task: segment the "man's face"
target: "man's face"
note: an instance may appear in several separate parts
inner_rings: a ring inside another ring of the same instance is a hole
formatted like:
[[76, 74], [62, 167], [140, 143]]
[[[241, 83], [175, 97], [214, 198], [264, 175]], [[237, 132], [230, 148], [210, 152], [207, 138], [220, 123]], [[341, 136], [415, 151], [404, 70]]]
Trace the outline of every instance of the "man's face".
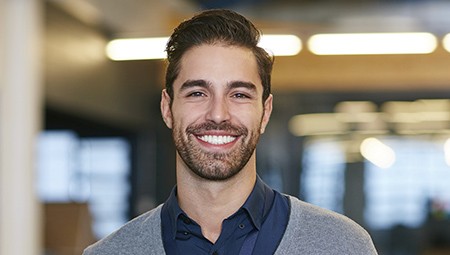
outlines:
[[263, 104], [262, 99], [263, 89], [259, 75], [255, 57], [249, 49], [240, 47], [217, 45], [203, 45], [195, 47], [186, 52], [181, 60], [181, 66], [179, 74], [173, 85], [174, 94], [171, 108], [170, 105], [170, 98], [164, 90], [161, 105], [164, 120], [169, 128], [173, 128], [173, 136], [178, 155], [189, 169], [202, 178], [216, 181], [229, 179], [245, 167], [254, 153], [260, 134], [263, 133], [272, 109], [272, 95]]

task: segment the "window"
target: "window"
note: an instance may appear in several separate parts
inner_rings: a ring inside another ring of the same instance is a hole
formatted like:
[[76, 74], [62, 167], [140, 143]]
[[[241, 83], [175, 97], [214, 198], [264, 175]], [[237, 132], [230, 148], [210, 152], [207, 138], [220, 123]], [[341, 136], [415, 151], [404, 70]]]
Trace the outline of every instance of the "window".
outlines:
[[396, 154], [396, 161], [392, 167], [388, 169], [381, 169], [366, 161], [365, 184], [366, 202], [365, 215], [365, 219], [371, 229], [387, 229], [399, 225], [413, 228], [418, 227], [424, 223], [430, 211], [430, 206], [441, 205], [441, 209], [450, 212], [450, 185], [447, 184], [450, 179], [450, 168], [445, 162], [443, 147], [443, 142], [426, 139], [401, 137], [391, 137], [383, 140], [383, 142], [392, 148]]
[[[393, 136], [382, 138], [383, 142], [394, 150], [396, 155], [396, 161], [389, 169], [381, 169], [368, 161], [364, 162], [364, 188], [365, 200], [364, 217], [365, 223], [370, 229], [377, 230], [389, 229], [399, 225], [411, 228], [419, 227], [424, 224], [428, 217], [443, 217], [448, 219], [450, 215], [450, 186], [448, 182], [450, 178], [450, 167], [446, 163], [443, 147], [444, 141], [418, 137], [406, 137]], [[317, 138], [309, 141], [305, 146], [302, 175], [301, 176], [301, 193], [306, 201], [324, 208], [343, 213], [343, 201], [345, 189], [345, 150], [344, 143], [337, 140]]]
[[128, 203], [128, 198], [130, 191], [129, 177], [131, 164], [129, 158], [130, 148], [127, 140], [120, 137], [96, 138], [79, 138], [73, 131], [46, 131], [41, 134], [38, 145], [38, 191], [40, 198], [43, 202], [53, 203], [88, 202], [93, 220], [93, 230], [96, 237], [101, 238], [112, 232], [127, 221]]
[[301, 176], [301, 193], [304, 197], [305, 201], [334, 211], [342, 213], [343, 211], [343, 200], [345, 185], [345, 151], [340, 144], [340, 143], [335, 140], [323, 139], [315, 139], [307, 143], [305, 147], [303, 165], [303, 170]]

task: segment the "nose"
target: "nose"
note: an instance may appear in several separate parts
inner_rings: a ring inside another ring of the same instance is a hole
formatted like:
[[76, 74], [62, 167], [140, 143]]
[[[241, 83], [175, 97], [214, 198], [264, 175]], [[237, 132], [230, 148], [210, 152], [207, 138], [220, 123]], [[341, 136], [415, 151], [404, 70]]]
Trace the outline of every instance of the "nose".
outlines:
[[211, 100], [211, 103], [207, 106], [209, 106], [208, 112], [206, 117], [208, 121], [211, 121], [217, 124], [219, 124], [230, 120], [230, 115], [228, 102], [224, 99], [226, 98], [220, 97], [218, 96]]

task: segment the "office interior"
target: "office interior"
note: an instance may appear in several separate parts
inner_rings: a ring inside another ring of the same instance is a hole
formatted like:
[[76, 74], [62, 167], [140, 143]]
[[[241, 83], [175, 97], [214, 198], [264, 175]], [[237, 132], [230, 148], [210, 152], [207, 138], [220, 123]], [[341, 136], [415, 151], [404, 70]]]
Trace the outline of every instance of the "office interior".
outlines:
[[[450, 253], [450, 53], [443, 40], [450, 31], [450, 2], [435, 0], [318, 0], [247, 0], [241, 1], [171, 0], [167, 1], [153, 0], [114, 1], [108, 0], [22, 0], [0, 2], [0, 82], [0, 254], [42, 254], [55, 255], [80, 254], [84, 247], [112, 232], [128, 220], [164, 202], [175, 183], [175, 152], [170, 131], [162, 121], [159, 109], [160, 94], [164, 85], [165, 59], [114, 61], [106, 55], [105, 48], [112, 39], [168, 36], [177, 24], [199, 10], [213, 8], [231, 8], [249, 17], [266, 34], [295, 34], [303, 42], [300, 52], [292, 56], [276, 56], [272, 79], [274, 107], [270, 123], [257, 148], [257, 172], [262, 179], [280, 192], [297, 196], [303, 200], [346, 215], [365, 227], [369, 231], [380, 254], [437, 255]], [[308, 39], [317, 34], [362, 33], [399, 33], [424, 32], [435, 35], [436, 45], [431, 52], [410, 54], [319, 55], [311, 50]]]

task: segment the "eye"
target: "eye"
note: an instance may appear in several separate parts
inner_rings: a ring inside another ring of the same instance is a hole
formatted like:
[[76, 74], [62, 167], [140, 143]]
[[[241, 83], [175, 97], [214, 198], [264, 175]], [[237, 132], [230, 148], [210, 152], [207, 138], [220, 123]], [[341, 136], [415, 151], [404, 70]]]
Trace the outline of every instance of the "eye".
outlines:
[[190, 93], [189, 92], [188, 97], [202, 97], [206, 96], [203, 92], [195, 91], [195, 92]]
[[241, 93], [237, 93], [233, 94], [234, 99], [235, 98], [238, 98], [243, 99], [250, 98], [247, 94]]

